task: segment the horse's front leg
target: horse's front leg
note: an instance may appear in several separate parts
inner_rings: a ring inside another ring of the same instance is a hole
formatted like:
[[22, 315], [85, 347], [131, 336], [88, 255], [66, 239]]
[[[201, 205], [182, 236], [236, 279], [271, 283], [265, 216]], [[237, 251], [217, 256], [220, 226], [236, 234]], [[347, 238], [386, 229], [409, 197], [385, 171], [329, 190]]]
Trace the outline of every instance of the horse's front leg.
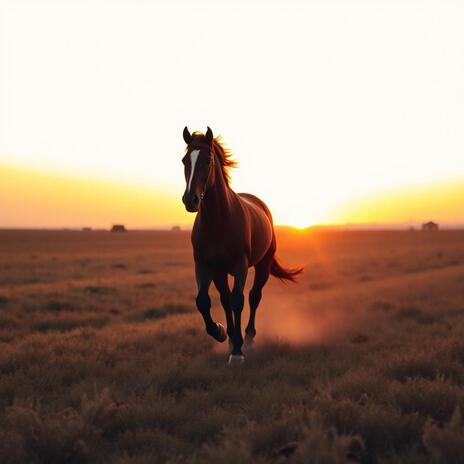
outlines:
[[227, 323], [227, 334], [229, 338], [229, 343], [231, 344], [233, 339], [234, 333], [234, 326], [233, 315], [232, 310], [230, 304], [230, 296], [231, 294], [228, 283], [228, 277], [226, 272], [216, 273], [213, 279], [215, 285], [220, 294], [220, 300], [222, 305], [224, 309], [225, 314]]
[[208, 292], [212, 279], [211, 274], [205, 267], [198, 263], [195, 263], [195, 269], [198, 292], [196, 299], [196, 304], [199, 311], [203, 317], [205, 324], [206, 332], [218, 341], [223, 342], [227, 339], [224, 327], [220, 324], [213, 321], [210, 314], [211, 302]]
[[248, 261], [245, 256], [235, 265], [233, 273], [234, 281], [234, 286], [231, 295], [231, 306], [234, 318], [234, 328], [233, 347], [232, 352], [229, 358], [229, 363], [241, 363], [245, 360], [241, 349], [243, 344], [243, 340], [241, 326], [241, 316], [244, 304], [244, 293], [243, 293], [248, 271]]

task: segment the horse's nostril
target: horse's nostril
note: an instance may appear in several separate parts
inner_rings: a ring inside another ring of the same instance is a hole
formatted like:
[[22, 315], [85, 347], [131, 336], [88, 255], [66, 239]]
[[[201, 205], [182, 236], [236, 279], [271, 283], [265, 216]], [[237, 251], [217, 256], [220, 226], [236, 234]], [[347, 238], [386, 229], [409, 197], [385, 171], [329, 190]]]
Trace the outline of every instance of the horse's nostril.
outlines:
[[199, 197], [196, 195], [194, 195], [192, 201], [194, 205], [198, 205], [199, 201]]

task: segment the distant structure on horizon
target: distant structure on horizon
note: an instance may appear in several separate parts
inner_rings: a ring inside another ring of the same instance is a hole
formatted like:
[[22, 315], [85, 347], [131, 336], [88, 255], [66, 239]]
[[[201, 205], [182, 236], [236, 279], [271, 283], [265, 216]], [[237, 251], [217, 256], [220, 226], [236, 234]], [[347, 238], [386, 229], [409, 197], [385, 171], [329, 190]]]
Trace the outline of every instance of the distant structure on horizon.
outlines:
[[127, 230], [123, 224], [114, 224], [111, 229], [111, 232], [127, 232]]
[[432, 221], [430, 221], [423, 224], [422, 225], [422, 230], [425, 231], [429, 232], [438, 231], [439, 229], [439, 225], [436, 223]]
[[176, 225], [174, 225], [173, 227], [172, 225], [171, 231], [174, 232], [180, 232], [181, 230], [180, 226]]
[[84, 226], [86, 227], [82, 227], [82, 231], [86, 232], [90, 232], [92, 231], [92, 227]]

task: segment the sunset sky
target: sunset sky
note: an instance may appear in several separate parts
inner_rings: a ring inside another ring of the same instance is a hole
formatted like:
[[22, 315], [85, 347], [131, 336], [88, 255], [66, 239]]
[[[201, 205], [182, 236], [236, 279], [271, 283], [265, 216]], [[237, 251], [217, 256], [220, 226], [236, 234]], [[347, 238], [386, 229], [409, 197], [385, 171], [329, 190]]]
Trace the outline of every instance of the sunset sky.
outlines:
[[182, 127], [205, 131], [208, 124], [232, 150], [240, 165], [232, 174], [234, 190], [255, 193], [268, 203], [278, 224], [296, 225], [360, 223], [416, 224], [431, 218], [447, 224], [464, 224], [464, 3], [457, 1], [234, 1], [48, 1], [0, 1], [0, 227], [108, 227], [114, 222], [124, 222], [130, 227], [168, 227], [174, 224], [190, 226], [194, 216], [185, 212], [180, 199], [185, 186], [181, 161], [183, 150]]

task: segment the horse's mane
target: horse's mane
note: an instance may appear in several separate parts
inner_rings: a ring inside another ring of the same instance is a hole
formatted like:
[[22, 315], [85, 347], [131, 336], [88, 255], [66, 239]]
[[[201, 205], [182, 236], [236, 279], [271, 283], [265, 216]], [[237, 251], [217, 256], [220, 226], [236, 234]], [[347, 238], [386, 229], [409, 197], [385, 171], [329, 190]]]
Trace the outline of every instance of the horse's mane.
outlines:
[[[221, 141], [221, 136], [217, 136], [213, 139], [213, 143], [212, 147], [217, 161], [219, 161], [225, 181], [229, 186], [230, 178], [229, 169], [237, 166], [238, 162], [232, 159], [232, 154], [230, 149], [226, 148]], [[194, 132], [192, 135], [192, 140], [191, 144], [202, 144], [206, 143], [204, 134], [200, 132]]]

